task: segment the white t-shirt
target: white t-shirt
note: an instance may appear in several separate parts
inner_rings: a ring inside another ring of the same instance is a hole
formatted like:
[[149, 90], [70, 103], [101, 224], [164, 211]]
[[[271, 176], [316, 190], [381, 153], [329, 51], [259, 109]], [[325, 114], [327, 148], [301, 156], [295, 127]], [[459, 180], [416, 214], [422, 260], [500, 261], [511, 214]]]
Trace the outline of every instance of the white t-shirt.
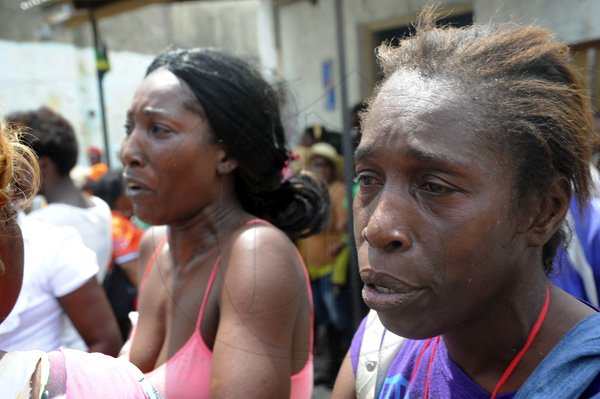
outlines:
[[67, 295], [79, 288], [98, 272], [95, 253], [85, 246], [76, 230], [71, 227], [59, 227], [19, 214], [19, 224], [23, 233], [25, 255], [23, 285], [15, 306], [4, 322], [0, 324], [0, 348], [7, 351], [38, 349], [44, 351], [56, 350], [62, 345], [61, 336], [63, 332], [63, 320], [66, 316], [57, 298]]
[[81, 208], [61, 203], [53, 203], [32, 212], [27, 216], [59, 226], [70, 226], [75, 228], [79, 233], [85, 245], [91, 249], [96, 253], [99, 267], [98, 280], [102, 282], [110, 262], [112, 251], [112, 234], [111, 236], [112, 222], [111, 211], [108, 205], [101, 199], [92, 195], [90, 199], [95, 206], [88, 208]]

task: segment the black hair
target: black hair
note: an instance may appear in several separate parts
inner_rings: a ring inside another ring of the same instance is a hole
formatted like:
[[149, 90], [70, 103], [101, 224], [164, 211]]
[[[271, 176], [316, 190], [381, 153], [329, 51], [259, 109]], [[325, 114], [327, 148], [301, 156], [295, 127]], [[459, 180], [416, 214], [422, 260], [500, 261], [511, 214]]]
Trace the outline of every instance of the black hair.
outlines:
[[60, 176], [67, 176], [76, 163], [78, 158], [78, 144], [75, 132], [72, 126], [67, 120], [57, 113], [46, 107], [42, 107], [36, 110], [15, 113], [11, 114], [6, 117], [7, 121], [13, 124], [17, 124], [24, 127], [24, 134], [21, 135], [21, 141], [32, 149], [38, 157], [46, 156], [54, 163]]
[[[239, 166], [235, 171], [235, 188], [242, 205], [246, 211], [269, 221], [293, 238], [303, 237], [320, 231], [327, 218], [329, 205], [327, 187], [311, 175], [306, 173], [299, 174], [288, 179], [282, 179], [282, 174], [290, 161], [278, 105], [278, 98], [274, 90], [250, 64], [226, 51], [214, 49], [173, 49], [158, 55], [148, 68], [147, 75], [159, 68], [164, 68], [186, 83], [195, 97], [194, 101], [200, 104], [210, 125], [215, 141], [224, 143], [231, 157], [237, 160]], [[187, 104], [192, 111], [198, 112], [197, 104]]]
[[116, 169], [114, 170], [110, 170], [104, 174], [101, 178], [91, 184], [90, 186], [94, 195], [105, 201], [111, 209], [114, 209], [117, 201], [123, 194], [124, 190], [122, 176], [122, 169]]

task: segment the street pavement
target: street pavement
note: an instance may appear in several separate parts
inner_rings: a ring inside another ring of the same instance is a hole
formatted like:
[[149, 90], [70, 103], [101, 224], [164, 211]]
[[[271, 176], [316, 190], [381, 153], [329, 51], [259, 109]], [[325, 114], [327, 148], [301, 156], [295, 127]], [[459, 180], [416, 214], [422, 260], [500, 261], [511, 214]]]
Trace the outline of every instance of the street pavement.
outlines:
[[330, 399], [332, 390], [328, 388], [324, 385], [317, 385], [316, 387], [315, 385], [313, 392], [312, 399]]

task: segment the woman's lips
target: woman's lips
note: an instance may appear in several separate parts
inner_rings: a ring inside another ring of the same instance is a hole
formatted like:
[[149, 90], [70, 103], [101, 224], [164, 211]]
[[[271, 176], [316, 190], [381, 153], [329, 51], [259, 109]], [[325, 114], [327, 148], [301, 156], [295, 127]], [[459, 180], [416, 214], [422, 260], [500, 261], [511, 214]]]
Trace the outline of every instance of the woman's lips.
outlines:
[[407, 283], [390, 276], [389, 274], [375, 272], [371, 270], [365, 270], [360, 273], [365, 285], [362, 292], [364, 302], [371, 308], [375, 310], [397, 309], [411, 305], [425, 292], [424, 288]]
[[125, 174], [124, 176], [125, 190], [127, 197], [134, 198], [146, 194], [150, 193], [151, 191], [145, 183], [141, 179]]

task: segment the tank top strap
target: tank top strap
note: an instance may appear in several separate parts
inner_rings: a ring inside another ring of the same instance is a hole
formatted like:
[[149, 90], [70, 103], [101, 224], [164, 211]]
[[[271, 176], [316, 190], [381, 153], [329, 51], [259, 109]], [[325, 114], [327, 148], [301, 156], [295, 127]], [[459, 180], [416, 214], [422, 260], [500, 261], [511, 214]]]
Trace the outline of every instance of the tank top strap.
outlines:
[[[210, 294], [220, 265], [220, 256], [215, 263], [208, 282], [203, 298], [201, 306], [196, 325], [197, 331], [201, 331], [201, 323], [208, 300]], [[251, 224], [258, 224], [258, 223], [271, 225], [272, 224], [263, 219], [258, 218], [254, 218], [245, 223], [246, 225]]]
[[144, 271], [143, 278], [142, 276], [142, 280], [140, 283], [140, 289], [143, 284], [150, 272], [150, 271], [162, 249], [168, 242], [168, 237], [169, 236], [165, 235], [156, 247]]
[[253, 224], [262, 224], [271, 225], [273, 224], [264, 219], [258, 218], [254, 218], [245, 223], [246, 225]]

